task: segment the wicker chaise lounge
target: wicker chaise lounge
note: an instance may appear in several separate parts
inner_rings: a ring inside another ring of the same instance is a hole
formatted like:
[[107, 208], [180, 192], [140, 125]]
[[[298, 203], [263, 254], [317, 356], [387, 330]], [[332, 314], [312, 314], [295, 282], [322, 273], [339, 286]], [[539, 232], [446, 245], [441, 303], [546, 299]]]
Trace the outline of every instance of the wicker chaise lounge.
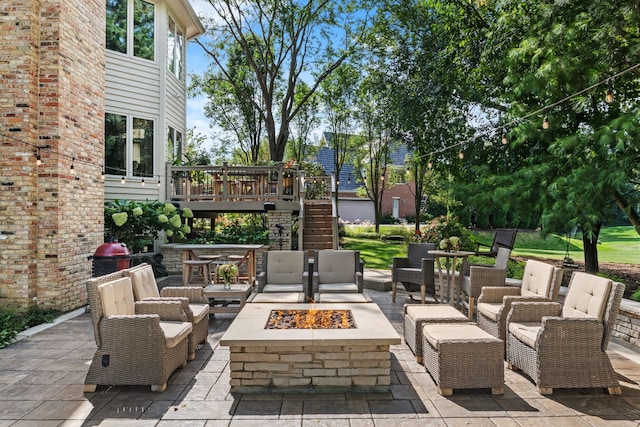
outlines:
[[513, 303], [511, 311], [507, 319], [507, 329], [506, 358], [510, 369], [518, 368], [533, 380], [541, 394], [552, 394], [554, 388], [606, 388], [610, 394], [621, 394], [619, 382], [606, 352], [613, 327], [616, 320], [625, 286], [621, 283], [613, 282], [608, 279], [580, 272], [574, 272], [564, 305], [555, 302]]
[[152, 391], [164, 391], [170, 376], [174, 370], [187, 365], [188, 337], [192, 329], [180, 301], [145, 301], [135, 302], [130, 278], [120, 271], [88, 280], [86, 285], [91, 309], [91, 316], [97, 348], [85, 379], [85, 392], [95, 392], [97, 385], [151, 385]]

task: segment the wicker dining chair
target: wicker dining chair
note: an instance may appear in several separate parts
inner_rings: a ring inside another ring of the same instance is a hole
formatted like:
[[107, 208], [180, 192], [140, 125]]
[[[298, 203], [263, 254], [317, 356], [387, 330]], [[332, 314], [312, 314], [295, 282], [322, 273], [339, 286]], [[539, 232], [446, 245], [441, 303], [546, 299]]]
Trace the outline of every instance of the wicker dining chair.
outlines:
[[88, 280], [86, 284], [95, 339], [97, 347], [85, 379], [85, 392], [95, 392], [97, 385], [150, 385], [152, 391], [165, 391], [170, 376], [176, 369], [187, 365], [188, 336], [192, 329], [180, 301], [134, 301], [131, 279], [119, 271]]
[[506, 340], [506, 320], [513, 302], [532, 302], [557, 301], [561, 285], [563, 274], [562, 269], [540, 261], [530, 259], [526, 262], [521, 287], [501, 286], [483, 287], [477, 302], [477, 322], [481, 328], [497, 338]]
[[463, 298], [463, 304], [468, 310], [468, 319], [472, 320], [473, 318], [475, 303], [480, 294], [483, 287], [488, 286], [504, 286], [506, 281], [507, 270], [511, 249], [500, 247], [493, 265], [479, 265], [465, 264], [465, 270], [460, 283], [461, 292], [465, 298]]
[[195, 360], [195, 354], [199, 344], [206, 342], [208, 336], [209, 318], [209, 299], [204, 296], [204, 289], [200, 286], [179, 286], [165, 287], [159, 291], [151, 265], [143, 263], [129, 269], [123, 270], [123, 273], [131, 278], [135, 301], [140, 301], [171, 298], [172, 299], [181, 301], [188, 320], [192, 324], [193, 328], [189, 336], [189, 341], [188, 360]]
[[398, 293], [398, 285], [402, 285], [411, 298], [415, 295], [420, 295], [420, 300], [423, 305], [426, 301], [426, 294], [431, 295], [437, 301], [435, 285], [434, 258], [428, 251], [435, 249], [435, 244], [431, 243], [410, 243], [408, 248], [407, 257], [397, 257], [393, 259], [392, 270], [392, 302], [395, 302], [397, 291]]
[[582, 272], [574, 272], [565, 299], [564, 305], [554, 302], [514, 302], [507, 320], [507, 329], [506, 360], [510, 369], [518, 368], [533, 380], [541, 394], [552, 394], [554, 388], [606, 388], [610, 394], [622, 394], [619, 381], [606, 352], [610, 338], [618, 313], [625, 286], [621, 283]]

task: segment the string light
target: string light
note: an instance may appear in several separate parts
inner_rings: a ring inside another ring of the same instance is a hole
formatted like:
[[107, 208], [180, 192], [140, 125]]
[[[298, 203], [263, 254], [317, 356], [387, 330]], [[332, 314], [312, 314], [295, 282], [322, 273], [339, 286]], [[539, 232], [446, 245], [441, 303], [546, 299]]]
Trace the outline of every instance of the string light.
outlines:
[[145, 180], [143, 177], [141, 181], [141, 186], [145, 186]]
[[464, 158], [464, 154], [463, 151], [459, 151], [458, 155], [459, 159], [463, 159]]
[[429, 161], [427, 165], [428, 169], [432, 169], [433, 165], [431, 161]]
[[506, 133], [504, 133], [502, 134], [501, 143], [504, 145], [508, 144], [508, 140], [506, 136]]
[[126, 181], [125, 178], [124, 174], [121, 178], [121, 184], [122, 184], [124, 185]]
[[548, 129], [550, 125], [549, 120], [547, 116], [545, 116], [542, 124], [542, 128], [546, 130], [547, 129]]
[[614, 98], [613, 94], [611, 90], [612, 89], [607, 89], [606, 95], [605, 98], [605, 102], [609, 104], [613, 102]]
[[75, 170], [74, 166], [75, 158], [74, 156], [72, 159], [71, 167], [70, 165], [70, 171], [71, 175], [75, 175]]
[[101, 172], [101, 174], [100, 178], [103, 182], [105, 179], [105, 168], [103, 165]]
[[36, 155], [36, 165], [39, 166], [42, 164], [41, 157], [39, 150], [38, 151]]
[[161, 186], [161, 182], [160, 177], [158, 177], [157, 186], [159, 187]]

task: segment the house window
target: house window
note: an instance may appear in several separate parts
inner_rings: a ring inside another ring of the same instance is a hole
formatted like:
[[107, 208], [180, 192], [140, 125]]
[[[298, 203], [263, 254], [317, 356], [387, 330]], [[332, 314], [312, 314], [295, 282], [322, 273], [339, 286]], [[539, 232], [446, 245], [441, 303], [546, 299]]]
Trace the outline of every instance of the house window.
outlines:
[[184, 80], [184, 36], [182, 30], [177, 25], [173, 19], [169, 16], [169, 25], [167, 39], [168, 37], [167, 64], [168, 70], [180, 80]]
[[154, 121], [152, 120], [110, 113], [105, 113], [105, 172], [110, 175], [144, 177], [154, 177]]
[[155, 4], [142, 0], [106, 0], [106, 45], [107, 49], [145, 59], [154, 61], [155, 37]]
[[170, 126], [168, 127], [167, 146], [167, 161], [174, 163], [181, 160], [182, 158], [183, 137], [182, 133]]

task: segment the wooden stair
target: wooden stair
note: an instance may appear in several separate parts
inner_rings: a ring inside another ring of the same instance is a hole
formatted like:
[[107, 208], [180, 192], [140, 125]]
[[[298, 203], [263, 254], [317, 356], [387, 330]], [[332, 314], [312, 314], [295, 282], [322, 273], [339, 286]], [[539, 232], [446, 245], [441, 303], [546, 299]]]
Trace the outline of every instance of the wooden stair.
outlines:
[[303, 249], [309, 251], [311, 257], [316, 250], [327, 249], [333, 249], [332, 218], [332, 208], [330, 203], [319, 203], [305, 203], [304, 210]]

